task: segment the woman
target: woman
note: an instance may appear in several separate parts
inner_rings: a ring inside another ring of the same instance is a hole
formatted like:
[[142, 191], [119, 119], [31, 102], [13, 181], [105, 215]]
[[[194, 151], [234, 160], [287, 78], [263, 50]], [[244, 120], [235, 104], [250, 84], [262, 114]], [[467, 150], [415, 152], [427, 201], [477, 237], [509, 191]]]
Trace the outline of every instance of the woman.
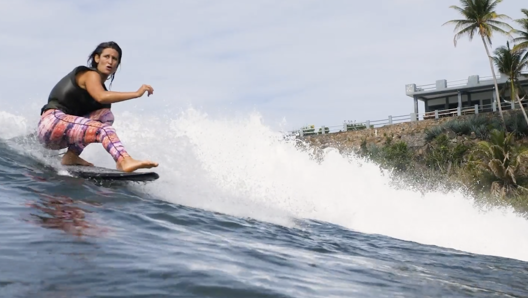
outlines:
[[140, 161], [134, 159], [128, 154], [112, 126], [114, 117], [110, 109], [112, 103], [119, 102], [140, 97], [147, 91], [149, 97], [153, 92], [153, 88], [148, 85], [142, 85], [137, 92], [118, 92], [108, 91], [103, 82], [111, 78], [111, 84], [122, 58], [122, 51], [116, 42], [105, 42], [98, 45], [89, 57], [88, 63], [92, 67], [79, 66], [75, 68], [57, 83], [51, 92], [47, 104], [41, 109], [41, 118], [38, 125], [38, 139], [46, 148], [55, 150], [68, 148], [61, 161], [62, 165], [77, 165], [94, 166], [79, 156], [89, 143], [101, 143], [105, 149], [115, 160], [117, 169], [127, 172], [131, 172], [141, 168], [157, 167], [158, 163], [150, 161]]

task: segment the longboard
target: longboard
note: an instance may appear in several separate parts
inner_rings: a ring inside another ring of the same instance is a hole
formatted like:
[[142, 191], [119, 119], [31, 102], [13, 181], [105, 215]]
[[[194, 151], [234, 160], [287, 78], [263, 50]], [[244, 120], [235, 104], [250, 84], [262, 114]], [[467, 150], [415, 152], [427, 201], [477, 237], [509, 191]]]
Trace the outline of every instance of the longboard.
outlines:
[[111, 181], [153, 181], [159, 178], [158, 174], [154, 172], [125, 172], [115, 169], [111, 169], [102, 167], [92, 166], [66, 165], [62, 165], [61, 169], [65, 170], [73, 176], [80, 178], [100, 180]]

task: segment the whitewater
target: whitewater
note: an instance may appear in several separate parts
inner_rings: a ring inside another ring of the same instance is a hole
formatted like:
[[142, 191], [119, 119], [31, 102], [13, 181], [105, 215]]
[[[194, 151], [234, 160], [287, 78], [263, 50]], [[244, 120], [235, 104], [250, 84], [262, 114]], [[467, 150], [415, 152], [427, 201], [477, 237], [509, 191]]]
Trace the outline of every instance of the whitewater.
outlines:
[[[252, 234], [272, 225], [276, 229], [286, 229], [300, 233], [312, 232], [326, 239], [354, 236], [355, 240], [347, 244], [355, 248], [363, 247], [357, 240], [365, 236], [365, 243], [381, 243], [383, 253], [391, 255], [391, 247], [410, 246], [442, 251], [447, 259], [456, 259], [465, 256], [482, 259], [482, 267], [491, 266], [487, 258], [497, 258], [498, 263], [508, 260], [523, 270], [515, 271], [519, 280], [527, 277], [526, 264], [528, 257], [528, 220], [506, 207], [483, 208], [461, 191], [434, 191], [424, 192], [410, 188], [394, 188], [390, 173], [380, 170], [378, 165], [354, 156], [343, 156], [336, 149], [326, 148], [322, 159], [314, 159], [311, 148], [305, 148], [295, 141], [284, 137], [284, 133], [271, 129], [257, 112], [234, 118], [212, 117], [197, 109], [190, 108], [175, 114], [141, 115], [130, 112], [117, 113], [114, 127], [130, 154], [137, 159], [151, 159], [160, 163], [155, 170], [161, 178], [152, 183], [127, 185], [126, 189], [141, 197], [176, 206], [183, 206], [204, 214], [216, 214], [244, 221]], [[50, 167], [58, 166], [58, 158], [30, 140], [20, 138], [34, 131], [39, 115], [25, 116], [0, 111], [0, 138], [7, 142], [9, 150]], [[114, 162], [99, 144], [91, 144], [83, 153], [83, 158], [99, 166], [114, 168]], [[264, 247], [280, 256], [282, 250], [254, 240], [253, 249]], [[318, 251], [311, 251], [310, 255], [292, 254], [299, 258], [318, 259]], [[233, 245], [240, 243], [238, 238], [224, 235], [222, 239]], [[281, 292], [292, 297], [311, 296], [300, 289], [296, 294]], [[348, 262], [350, 258], [345, 255], [335, 255], [335, 262]], [[334, 280], [335, 287], [348, 287], [344, 280]], [[325, 293], [325, 285], [319, 285], [319, 290], [310, 293]], [[369, 262], [365, 262], [359, 267], [368, 272]], [[413, 296], [413, 291], [403, 291], [401, 296]], [[328, 292], [319, 296], [329, 297], [335, 295]], [[178, 224], [172, 223], [158, 223], [164, 226]], [[316, 225], [324, 225], [324, 229], [315, 229]], [[105, 187], [90, 184], [90, 188]], [[278, 231], [274, 238], [282, 238]], [[178, 240], [170, 246], [178, 246]], [[373, 245], [369, 253], [375, 253]], [[428, 258], [421, 254], [416, 258]], [[412, 253], [405, 258], [412, 259]]]

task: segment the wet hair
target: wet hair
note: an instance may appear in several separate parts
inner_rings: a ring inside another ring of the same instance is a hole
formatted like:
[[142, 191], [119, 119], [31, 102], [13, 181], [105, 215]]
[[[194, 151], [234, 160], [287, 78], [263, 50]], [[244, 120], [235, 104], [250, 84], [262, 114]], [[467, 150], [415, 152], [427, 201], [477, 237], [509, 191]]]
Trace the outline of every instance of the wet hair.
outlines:
[[[105, 49], [110, 48], [111, 48], [117, 51], [119, 55], [118, 58], [118, 66], [120, 65], [122, 57], [122, 50], [119, 45], [115, 42], [111, 41], [107, 42], [104, 42], [99, 44], [93, 52], [89, 55], [88, 62], [88, 66], [93, 68], [97, 68], [97, 63], [95, 60], [95, 56], [100, 56]], [[110, 87], [115, 77], [115, 73], [114, 73], [109, 77], [110, 81]]]

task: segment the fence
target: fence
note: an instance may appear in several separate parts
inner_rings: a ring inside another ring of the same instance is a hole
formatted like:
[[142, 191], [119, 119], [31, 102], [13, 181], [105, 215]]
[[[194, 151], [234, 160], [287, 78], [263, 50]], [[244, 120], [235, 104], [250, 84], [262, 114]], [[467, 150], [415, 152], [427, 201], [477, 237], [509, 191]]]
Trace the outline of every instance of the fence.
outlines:
[[[343, 132], [375, 128], [401, 123], [432, 119], [437, 119], [445, 117], [450, 117], [483, 113], [495, 112], [499, 109], [495, 102], [494, 103], [485, 105], [476, 104], [473, 106], [459, 107], [451, 109], [439, 110], [432, 111], [421, 113], [411, 113], [407, 115], [394, 116], [390, 115], [387, 118], [378, 120], [368, 120], [363, 122], [345, 121], [342, 125], [324, 126], [317, 128], [313, 125], [304, 127], [298, 130], [290, 131], [288, 135], [293, 135], [302, 137], [305, 136]], [[501, 106], [502, 110], [507, 110], [514, 109], [519, 105], [512, 102], [501, 102]], [[527, 107], [528, 103], [523, 103], [523, 107]]]
[[[411, 93], [416, 92], [430, 91], [442, 89], [474, 85], [477, 85], [485, 81], [492, 83], [493, 77], [491, 76], [470, 76], [469, 78], [465, 79], [451, 81], [443, 80], [439, 80], [435, 83], [430, 84], [418, 85], [412, 84], [408, 85], [411, 89], [410, 88]], [[505, 80], [505, 78], [498, 77], [499, 80]]]

